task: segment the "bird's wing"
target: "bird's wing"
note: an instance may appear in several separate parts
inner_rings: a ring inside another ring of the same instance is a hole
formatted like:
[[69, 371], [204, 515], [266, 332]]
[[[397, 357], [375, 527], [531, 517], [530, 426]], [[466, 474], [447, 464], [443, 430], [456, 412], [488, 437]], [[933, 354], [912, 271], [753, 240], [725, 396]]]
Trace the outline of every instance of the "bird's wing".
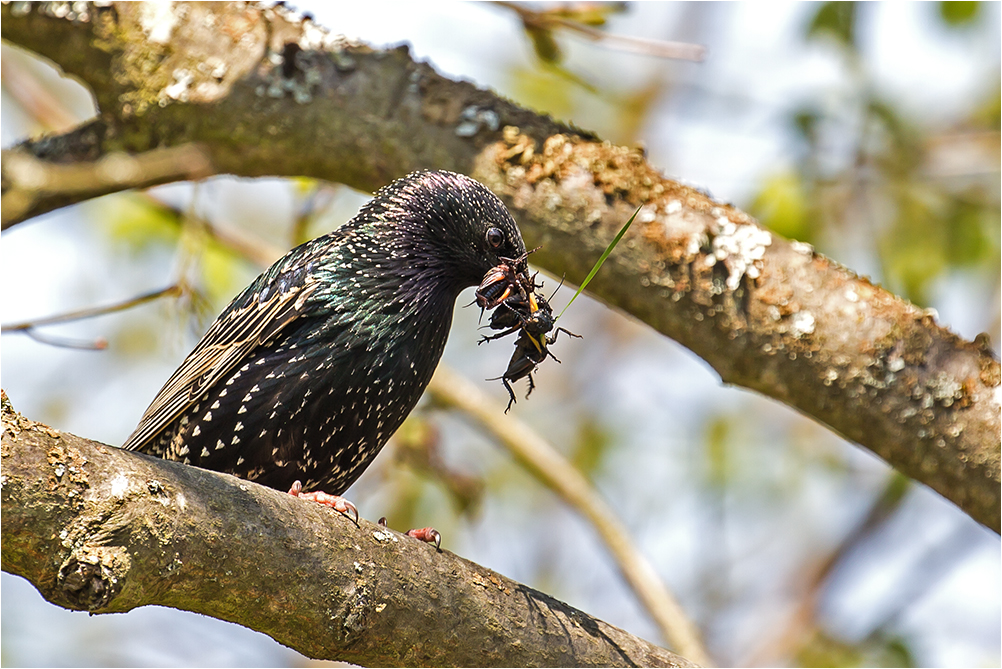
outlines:
[[253, 293], [239, 305], [214, 322], [204, 336], [159, 392], [141, 419], [136, 429], [123, 446], [126, 450], [136, 450], [173, 422], [179, 415], [199, 398], [205, 390], [229, 372], [256, 347], [269, 341], [291, 322], [303, 314], [306, 298], [316, 289], [317, 283], [308, 279], [303, 285], [291, 287], [283, 291], [273, 290], [267, 300], [258, 299], [259, 292]]

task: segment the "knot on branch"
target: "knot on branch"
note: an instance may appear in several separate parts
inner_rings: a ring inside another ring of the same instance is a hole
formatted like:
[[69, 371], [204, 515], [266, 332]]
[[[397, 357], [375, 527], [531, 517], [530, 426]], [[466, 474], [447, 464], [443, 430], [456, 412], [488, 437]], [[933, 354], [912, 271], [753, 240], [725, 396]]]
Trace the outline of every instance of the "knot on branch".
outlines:
[[58, 575], [59, 588], [66, 606], [79, 610], [94, 611], [106, 608], [121, 589], [122, 577], [127, 573], [130, 562], [127, 551], [122, 546], [84, 546], [74, 551], [61, 566]]

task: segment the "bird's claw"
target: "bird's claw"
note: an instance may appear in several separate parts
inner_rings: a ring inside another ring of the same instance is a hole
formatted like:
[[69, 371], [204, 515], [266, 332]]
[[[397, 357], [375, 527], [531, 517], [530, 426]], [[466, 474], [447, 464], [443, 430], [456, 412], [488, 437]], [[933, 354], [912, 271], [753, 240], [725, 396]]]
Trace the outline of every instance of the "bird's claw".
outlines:
[[405, 534], [410, 537], [415, 538], [426, 543], [435, 543], [436, 549], [440, 550], [441, 544], [441, 535], [437, 530], [432, 527], [426, 527], [424, 528], [408, 530]]
[[351, 502], [343, 497], [337, 495], [333, 495], [320, 491], [302, 493], [302, 484], [297, 479], [287, 493], [293, 496], [301, 499], [310, 500], [322, 505], [327, 506], [344, 515], [350, 519], [357, 525], [359, 520], [359, 514], [356, 506]]
[[[437, 550], [441, 550], [441, 535], [434, 527], [426, 527], [424, 528], [408, 530], [405, 535], [414, 538], [426, 543], [431, 543], [435, 544]], [[387, 527], [387, 521], [385, 517], [381, 517], [378, 522], [381, 527]]]

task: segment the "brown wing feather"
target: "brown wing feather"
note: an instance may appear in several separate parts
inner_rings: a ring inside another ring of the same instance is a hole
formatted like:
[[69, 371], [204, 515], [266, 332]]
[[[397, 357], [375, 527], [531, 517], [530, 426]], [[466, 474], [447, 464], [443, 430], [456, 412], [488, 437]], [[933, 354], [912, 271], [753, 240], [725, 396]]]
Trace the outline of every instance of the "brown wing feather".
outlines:
[[316, 283], [308, 280], [305, 285], [282, 292], [277, 291], [265, 302], [255, 299], [246, 307], [233, 311], [225, 318], [216, 320], [193, 350], [160, 390], [142, 417], [136, 429], [122, 447], [128, 450], [136, 450], [168, 426], [208, 388], [229, 372], [255, 348], [271, 339], [301, 314], [305, 300], [316, 287]]

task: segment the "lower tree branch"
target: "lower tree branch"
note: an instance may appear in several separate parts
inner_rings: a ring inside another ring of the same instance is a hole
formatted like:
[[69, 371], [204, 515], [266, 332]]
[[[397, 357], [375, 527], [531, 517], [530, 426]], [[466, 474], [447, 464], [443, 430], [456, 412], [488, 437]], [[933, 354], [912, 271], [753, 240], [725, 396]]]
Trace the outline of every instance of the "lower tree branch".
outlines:
[[57, 431], [16, 414], [4, 393], [2, 455], [2, 569], [30, 580], [48, 601], [66, 608], [101, 613], [122, 612], [151, 603], [197, 612], [256, 629], [310, 657], [384, 666], [694, 666], [688, 661], [478, 565], [363, 520], [359, 526], [325, 508], [237, 478], [129, 452]]
[[2, 229], [29, 216], [36, 216], [67, 204], [133, 188], [143, 188], [177, 181], [196, 180], [215, 174], [207, 153], [195, 144], [184, 144], [176, 147], [161, 148], [133, 155], [122, 152], [110, 153], [93, 162], [49, 162], [22, 150], [5, 150], [2, 155], [3, 194], [2, 199]]

